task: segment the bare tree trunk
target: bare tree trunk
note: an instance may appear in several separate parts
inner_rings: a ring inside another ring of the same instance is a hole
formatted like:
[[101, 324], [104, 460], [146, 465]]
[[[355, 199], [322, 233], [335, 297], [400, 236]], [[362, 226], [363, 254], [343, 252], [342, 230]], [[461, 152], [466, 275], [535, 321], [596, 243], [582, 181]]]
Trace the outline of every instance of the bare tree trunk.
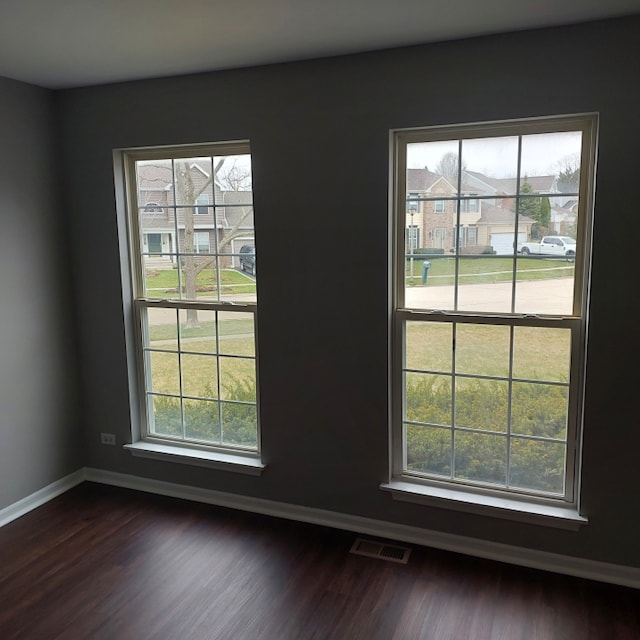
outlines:
[[[214, 184], [213, 192], [215, 193], [215, 177], [225, 160], [221, 158], [205, 183], [197, 192], [191, 175], [191, 169], [187, 160], [179, 163], [176, 179], [178, 189], [182, 200], [181, 204], [193, 204], [195, 208], [187, 207], [182, 209], [184, 221], [184, 237], [180, 253], [185, 254], [181, 259], [182, 277], [179, 287], [181, 294], [188, 300], [195, 300], [197, 294], [196, 279], [199, 273], [205, 269], [216, 265], [215, 258], [206, 259], [195, 255], [195, 238], [194, 215], [198, 197], [210, 184]], [[236, 237], [240, 235], [240, 226], [251, 212], [251, 207], [246, 207], [236, 224], [218, 242], [217, 249], [218, 253]], [[187, 328], [199, 328], [198, 314], [196, 309], [187, 309]], [[247, 176], [240, 172], [236, 171], [234, 166], [231, 184], [238, 189]]]

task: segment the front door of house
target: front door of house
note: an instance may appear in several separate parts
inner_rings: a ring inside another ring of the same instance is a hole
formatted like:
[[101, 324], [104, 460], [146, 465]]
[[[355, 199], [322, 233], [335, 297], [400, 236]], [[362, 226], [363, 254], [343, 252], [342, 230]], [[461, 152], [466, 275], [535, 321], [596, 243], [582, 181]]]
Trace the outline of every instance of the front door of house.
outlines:
[[151, 254], [162, 254], [162, 238], [160, 233], [151, 233], [147, 235], [148, 251]]

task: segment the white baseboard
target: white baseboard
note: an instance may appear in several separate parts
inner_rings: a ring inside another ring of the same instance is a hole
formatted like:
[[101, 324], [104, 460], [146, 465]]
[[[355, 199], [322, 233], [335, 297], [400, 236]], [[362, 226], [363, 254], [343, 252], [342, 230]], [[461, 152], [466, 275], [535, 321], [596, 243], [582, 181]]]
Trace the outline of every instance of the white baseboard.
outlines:
[[469, 537], [450, 534], [399, 524], [313, 508], [227, 493], [90, 468], [85, 468], [84, 473], [85, 480], [141, 491], [309, 523], [420, 545], [532, 568], [640, 589], [640, 568], [630, 567], [508, 545]]
[[81, 469], [59, 480], [52, 483], [22, 499], [0, 510], [0, 527], [4, 526], [9, 523], [81, 483], [85, 480], [85, 470]]
[[527, 567], [640, 589], [640, 568], [629, 567], [530, 549], [394, 523], [313, 508], [245, 496], [90, 468], [84, 468], [73, 473], [0, 510], [0, 528], [86, 480], [161, 495], [199, 502], [350, 531], [363, 534], [430, 547]]

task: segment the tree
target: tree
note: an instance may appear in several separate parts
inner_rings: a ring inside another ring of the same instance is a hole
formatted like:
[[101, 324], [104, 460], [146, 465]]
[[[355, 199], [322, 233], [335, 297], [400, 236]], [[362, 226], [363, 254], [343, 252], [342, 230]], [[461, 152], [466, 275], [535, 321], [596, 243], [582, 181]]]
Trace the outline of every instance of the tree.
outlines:
[[556, 163], [556, 169], [558, 177], [558, 183], [562, 184], [575, 186], [577, 191], [577, 187], [580, 177], [580, 156], [577, 152], [564, 157]]
[[[184, 284], [182, 290], [185, 294], [187, 299], [192, 300], [196, 299], [196, 277], [205, 269], [215, 266], [215, 256], [208, 258], [203, 258], [195, 254], [194, 236], [195, 232], [194, 215], [198, 197], [212, 184], [226, 190], [235, 191], [246, 191], [250, 187], [251, 181], [250, 169], [239, 165], [234, 161], [230, 168], [223, 170], [224, 165], [227, 158], [220, 158], [210, 175], [200, 187], [196, 187], [192, 173], [192, 163], [187, 160], [178, 162], [176, 166], [176, 184], [181, 203], [194, 206], [183, 208], [184, 226], [182, 269], [184, 277]], [[225, 231], [224, 236], [218, 239], [217, 248], [217, 254], [234, 239], [240, 235], [243, 222], [248, 218], [252, 210], [251, 206], [241, 207], [241, 214], [233, 226]], [[187, 328], [195, 328], [199, 326], [197, 309], [187, 309]]]
[[451, 152], [446, 152], [436, 165], [436, 172], [442, 175], [455, 185], [457, 184], [458, 176], [458, 167], [459, 165], [458, 154]]
[[534, 193], [533, 187], [528, 181], [525, 175], [524, 181], [520, 188], [520, 194], [527, 197], [520, 198], [518, 204], [518, 215], [526, 216], [536, 221], [532, 230], [532, 237], [543, 235], [548, 228], [550, 223], [550, 210], [551, 212], [550, 202], [548, 197], [528, 197], [529, 195]]

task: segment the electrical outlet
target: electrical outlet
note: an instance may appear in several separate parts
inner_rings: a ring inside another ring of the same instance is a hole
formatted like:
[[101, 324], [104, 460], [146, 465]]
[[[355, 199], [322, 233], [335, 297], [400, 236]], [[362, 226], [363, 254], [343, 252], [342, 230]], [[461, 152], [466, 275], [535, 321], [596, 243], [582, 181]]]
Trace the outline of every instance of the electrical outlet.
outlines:
[[110, 445], [116, 445], [116, 439], [115, 434], [107, 433], [100, 433], [101, 444]]

